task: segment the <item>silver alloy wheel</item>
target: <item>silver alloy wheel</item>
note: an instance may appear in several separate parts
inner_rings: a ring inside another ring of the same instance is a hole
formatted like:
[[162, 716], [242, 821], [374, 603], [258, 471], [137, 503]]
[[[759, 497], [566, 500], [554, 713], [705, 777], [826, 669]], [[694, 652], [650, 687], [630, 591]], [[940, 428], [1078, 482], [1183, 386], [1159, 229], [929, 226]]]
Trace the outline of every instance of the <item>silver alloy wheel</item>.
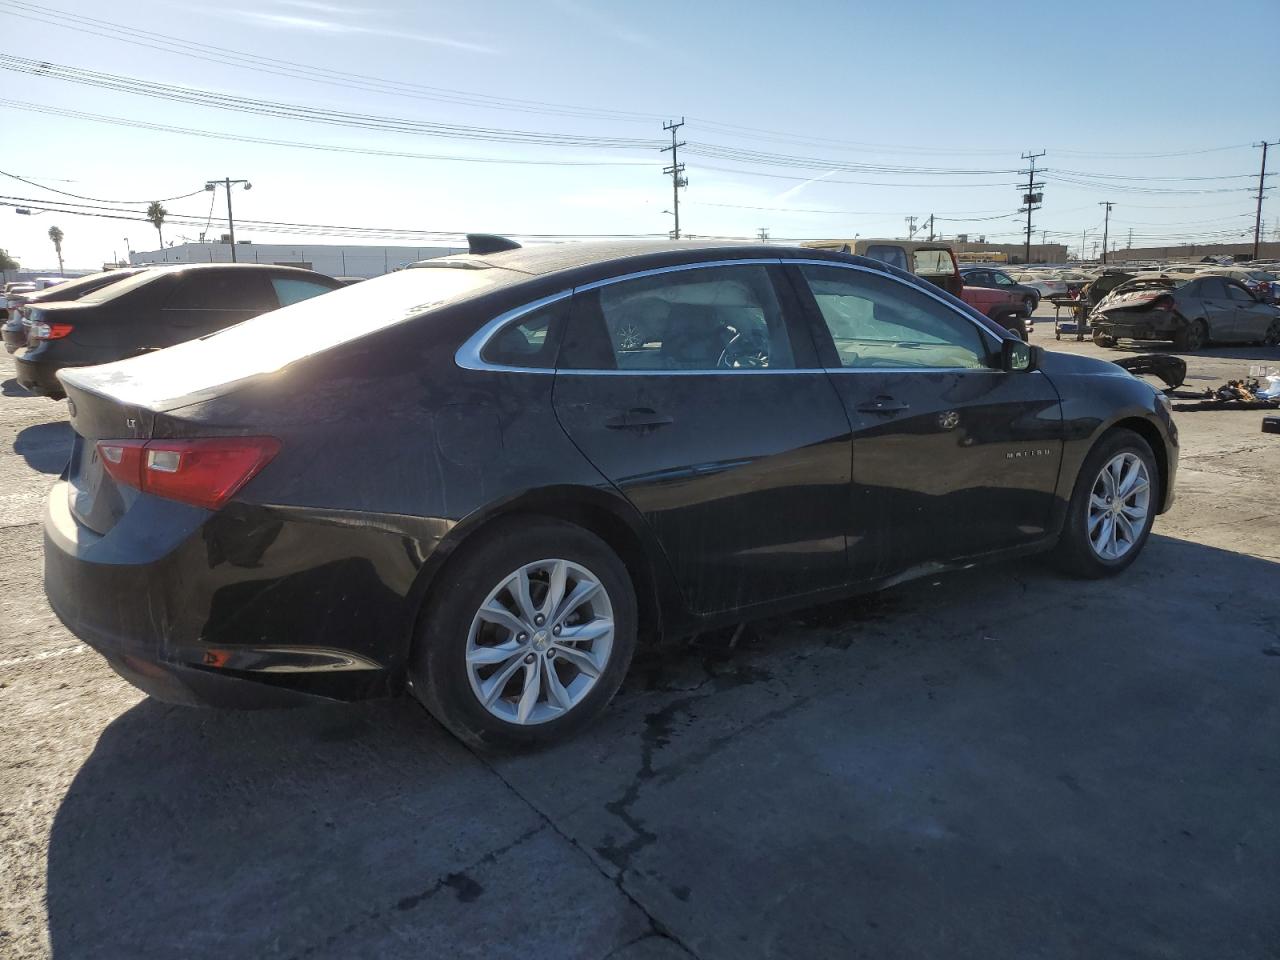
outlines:
[[606, 588], [594, 574], [582, 565], [562, 559], [547, 559], [529, 563], [512, 572], [493, 589], [474, 616], [468, 636], [465, 657], [471, 689], [486, 711], [506, 722], [521, 725], [540, 724], [565, 715], [581, 702], [607, 669], [615, 635], [613, 610]]
[[1131, 452], [1122, 452], [1113, 457], [1101, 470], [1091, 490], [1087, 531], [1092, 550], [1103, 560], [1116, 560], [1126, 555], [1135, 545], [1143, 531], [1150, 508], [1151, 485], [1147, 467], [1141, 458]]

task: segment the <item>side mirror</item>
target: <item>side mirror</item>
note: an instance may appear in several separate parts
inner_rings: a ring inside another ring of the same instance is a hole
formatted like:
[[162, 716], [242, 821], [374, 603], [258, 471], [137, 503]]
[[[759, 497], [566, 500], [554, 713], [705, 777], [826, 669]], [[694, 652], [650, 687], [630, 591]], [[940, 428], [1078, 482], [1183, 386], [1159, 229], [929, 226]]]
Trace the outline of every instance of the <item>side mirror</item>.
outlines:
[[1002, 341], [1001, 356], [1001, 369], [1007, 372], [1030, 372], [1038, 367], [1040, 348], [1030, 345], [1019, 339], [1008, 338]]

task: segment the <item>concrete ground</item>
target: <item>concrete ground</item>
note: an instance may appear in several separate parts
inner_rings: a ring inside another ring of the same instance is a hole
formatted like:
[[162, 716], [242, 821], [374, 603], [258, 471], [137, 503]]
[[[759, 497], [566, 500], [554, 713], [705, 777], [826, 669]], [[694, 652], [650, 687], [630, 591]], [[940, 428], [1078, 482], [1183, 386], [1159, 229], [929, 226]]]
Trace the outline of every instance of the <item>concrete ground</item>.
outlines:
[[[534, 755], [484, 759], [459, 746], [411, 701], [258, 713], [213, 713], [166, 706], [141, 697], [57, 624], [42, 598], [39, 517], [44, 491], [62, 467], [69, 436], [62, 405], [24, 396], [7, 380], [0, 414], [0, 958], [280, 957], [703, 958], [1280, 958], [1280, 564], [1280, 436], [1260, 434], [1260, 411], [1178, 413], [1184, 443], [1178, 500], [1131, 571], [1110, 582], [1065, 581], [1041, 563], [1022, 561], [906, 585], [877, 596], [753, 626], [734, 650], [720, 633], [645, 653], [605, 718], [577, 740]], [[1190, 358], [1193, 387], [1213, 384], [1280, 357], [1280, 350], [1212, 349]], [[1070, 342], [1061, 349], [1114, 357], [1119, 353]], [[1032, 341], [1055, 345], [1042, 320]]]

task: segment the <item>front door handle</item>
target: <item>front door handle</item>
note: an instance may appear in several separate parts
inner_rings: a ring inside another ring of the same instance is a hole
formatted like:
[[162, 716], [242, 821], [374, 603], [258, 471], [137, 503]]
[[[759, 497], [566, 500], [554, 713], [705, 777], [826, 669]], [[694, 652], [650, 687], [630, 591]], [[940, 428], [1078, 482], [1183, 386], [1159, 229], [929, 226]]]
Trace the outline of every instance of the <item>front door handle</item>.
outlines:
[[661, 414], [650, 408], [634, 408], [608, 419], [603, 424], [609, 429], [632, 429], [655, 428], [673, 423], [672, 418]]
[[891, 414], [909, 410], [909, 404], [894, 399], [888, 396], [878, 396], [872, 400], [859, 405], [856, 410], [865, 413]]

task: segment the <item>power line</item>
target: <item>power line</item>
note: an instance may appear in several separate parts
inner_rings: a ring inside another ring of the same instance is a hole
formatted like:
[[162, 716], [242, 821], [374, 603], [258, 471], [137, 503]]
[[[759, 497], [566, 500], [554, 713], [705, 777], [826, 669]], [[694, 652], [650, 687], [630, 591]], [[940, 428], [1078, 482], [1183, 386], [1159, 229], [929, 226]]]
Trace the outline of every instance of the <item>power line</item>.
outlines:
[[50, 192], [77, 199], [108, 203], [135, 204], [148, 204], [152, 202], [170, 202], [176, 200], [185, 199], [203, 192], [203, 188], [181, 195], [161, 199], [157, 201], [141, 200], [104, 200], [97, 198], [83, 196], [47, 186], [19, 176], [0, 170], [0, 175]]

